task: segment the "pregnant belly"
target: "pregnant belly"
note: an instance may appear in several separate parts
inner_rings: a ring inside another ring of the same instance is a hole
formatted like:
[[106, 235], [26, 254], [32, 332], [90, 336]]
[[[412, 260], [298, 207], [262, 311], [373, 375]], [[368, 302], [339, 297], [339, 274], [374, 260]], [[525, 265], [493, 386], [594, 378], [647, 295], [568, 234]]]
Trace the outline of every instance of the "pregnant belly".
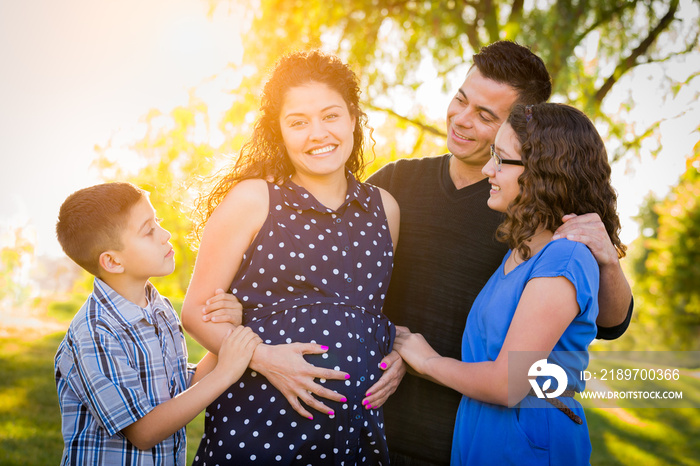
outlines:
[[307, 307], [284, 311], [247, 323], [267, 344], [314, 343], [328, 347], [328, 351], [321, 354], [308, 354], [304, 356], [309, 363], [317, 366], [347, 372], [351, 377], [346, 380], [320, 380], [326, 387], [341, 393], [349, 399], [357, 397], [364, 398], [364, 393], [378, 380], [382, 372], [379, 365], [384, 356], [390, 352], [393, 339], [393, 328], [385, 316], [378, 316], [350, 308], [344, 309], [340, 306], [333, 308], [325, 305], [317, 307]]

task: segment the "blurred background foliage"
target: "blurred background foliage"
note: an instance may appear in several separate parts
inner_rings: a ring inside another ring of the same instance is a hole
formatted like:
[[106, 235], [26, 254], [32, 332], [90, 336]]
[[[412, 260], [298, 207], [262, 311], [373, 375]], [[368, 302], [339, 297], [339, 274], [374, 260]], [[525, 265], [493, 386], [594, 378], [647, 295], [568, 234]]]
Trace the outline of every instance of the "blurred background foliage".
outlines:
[[694, 154], [687, 159], [687, 168], [678, 183], [664, 199], [648, 197], [637, 218], [641, 226], [641, 234], [630, 247], [630, 270], [634, 283], [635, 304], [637, 309], [634, 332], [630, 332], [630, 338], [620, 339], [619, 347], [631, 349], [637, 348], [654, 349], [695, 350], [700, 349], [700, 142], [694, 146]]
[[[665, 111], [642, 124], [632, 117], [637, 102], [631, 90], [622, 100], [610, 100], [611, 91], [639, 67], [656, 64], [662, 72], [655, 91], [668, 104], [682, 91], [699, 94], [690, 81], [698, 78], [699, 69], [680, 78], [667, 70], [684, 63], [686, 55], [699, 50], [700, 20], [697, 14], [698, 0], [605, 0], [477, 1], [351, 0], [344, 2], [261, 0], [243, 3], [233, 0], [205, 0], [212, 13], [220, 9], [241, 17], [242, 59], [191, 91], [188, 104], [167, 111], [153, 110], [142, 117], [140, 135], [128, 143], [129, 163], [124, 163], [124, 148], [114, 140], [95, 147], [98, 156], [95, 165], [104, 180], [128, 180], [151, 192], [153, 204], [173, 238], [178, 267], [173, 275], [153, 280], [162, 293], [179, 301], [185, 294], [196, 255], [196, 242], [191, 239], [197, 195], [205, 189], [211, 176], [231, 162], [249, 133], [258, 108], [261, 87], [278, 57], [289, 50], [318, 47], [341, 56], [361, 78], [364, 106], [373, 122], [374, 158], [365, 175], [395, 158], [444, 154], [444, 113], [448, 99], [437, 102], [428, 85], [450, 94], [461, 83], [471, 63], [472, 54], [494, 40], [509, 39], [528, 46], [544, 60], [553, 78], [553, 101], [566, 102], [588, 112], [606, 141], [613, 164], [646, 150], [659, 151], [659, 126], [666, 120], [682, 116], [684, 108], [669, 116]], [[637, 299], [632, 332], [610, 347], [682, 349], [700, 349], [700, 261], [698, 255], [700, 164], [697, 144], [693, 154], [677, 154], [688, 158], [687, 171], [666, 199], [648, 199], [638, 217], [643, 235], [632, 244], [625, 265]], [[6, 284], [18, 259], [3, 254], [0, 275]], [[31, 254], [19, 236], [16, 244], [17, 254]], [[215, 109], [210, 97], [218, 94]]]
[[[125, 136], [116, 131], [111, 139], [97, 146], [95, 167], [104, 181], [127, 180], [147, 189], [164, 226], [172, 233], [178, 268], [172, 275], [152, 280], [179, 310], [192, 272], [197, 244], [191, 238], [197, 195], [206, 189], [211, 176], [231, 162], [249, 134], [258, 108], [260, 90], [270, 68], [281, 54], [292, 49], [319, 47], [338, 55], [351, 66], [361, 79], [364, 107], [373, 123], [374, 158], [366, 171], [367, 176], [390, 160], [445, 153], [444, 116], [449, 96], [461, 83], [471, 63], [472, 54], [496, 39], [510, 39], [528, 46], [544, 59], [554, 81], [553, 101], [569, 103], [588, 112], [605, 140], [614, 165], [661, 149], [661, 127], [682, 118], [695, 118], [696, 135], [700, 133], [700, 118], [687, 107], [675, 105], [678, 95], [685, 95], [685, 102], [698, 100], [700, 0], [452, 0], [430, 1], [398, 0], [349, 0], [342, 2], [287, 0], [201, 0], [211, 11], [241, 17], [242, 58], [191, 90], [187, 104], [166, 110], [150, 110], [136, 124], [138, 131]], [[37, 265], [33, 234], [23, 226], [2, 234], [10, 238], [0, 250], [0, 309], [6, 310], [0, 330], [0, 379], [5, 382], [0, 394], [0, 464], [56, 464], [61, 453], [60, 421], [52, 375], [52, 359], [66, 326], [91, 289], [92, 278], [65, 258], [43, 258]], [[687, 160], [686, 169], [666, 196], [648, 196], [637, 216], [641, 234], [631, 245], [623, 265], [635, 291], [635, 312], [630, 330], [618, 341], [594, 343], [597, 348], [648, 350], [700, 350], [700, 142], [690, 154], [676, 154]], [[591, 464], [698, 464], [699, 446], [697, 409], [645, 409], [633, 410], [587, 409], [594, 450]], [[635, 92], [632, 77], [653, 66], [657, 72], [646, 95]], [[190, 463], [203, 425], [201, 414], [188, 428]], [[202, 348], [187, 337], [192, 362], [201, 358]], [[661, 102], [643, 118], [637, 118], [647, 101]], [[26, 321], [12, 334], [12, 318]], [[30, 273], [40, 292], [33, 292], [28, 280]], [[45, 324], [41, 334], [31, 322]]]

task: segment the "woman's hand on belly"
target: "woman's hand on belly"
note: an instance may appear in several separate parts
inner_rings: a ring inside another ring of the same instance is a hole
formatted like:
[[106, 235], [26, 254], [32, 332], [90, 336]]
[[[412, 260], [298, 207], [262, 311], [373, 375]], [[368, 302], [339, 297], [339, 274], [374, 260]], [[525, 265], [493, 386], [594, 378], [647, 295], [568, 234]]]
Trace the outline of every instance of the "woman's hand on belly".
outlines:
[[380, 408], [395, 391], [396, 391], [406, 372], [406, 365], [398, 352], [392, 351], [380, 362], [380, 367], [384, 372], [378, 381], [368, 390], [362, 403], [366, 409]]
[[260, 373], [285, 396], [294, 410], [304, 417], [312, 419], [312, 415], [301, 403], [324, 414], [331, 414], [335, 411], [317, 399], [313, 395], [333, 401], [343, 402], [347, 399], [342, 395], [324, 387], [313, 379], [347, 380], [350, 376], [347, 372], [318, 367], [308, 363], [302, 355], [309, 354], [321, 354], [327, 351], [328, 347], [312, 343], [290, 343], [292, 344], [268, 345], [261, 344], [257, 347], [250, 364], [250, 368]]

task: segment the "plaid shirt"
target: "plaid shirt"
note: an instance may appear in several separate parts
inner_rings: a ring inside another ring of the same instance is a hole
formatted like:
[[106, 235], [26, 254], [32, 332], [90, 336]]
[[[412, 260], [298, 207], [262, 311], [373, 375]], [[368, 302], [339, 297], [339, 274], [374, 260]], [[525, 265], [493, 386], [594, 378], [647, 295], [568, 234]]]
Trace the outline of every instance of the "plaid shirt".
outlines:
[[193, 367], [188, 367], [186, 345], [178, 317], [169, 301], [161, 296], [152, 284], [145, 285], [149, 307], [145, 309], [128, 301], [99, 279], [95, 279], [93, 292], [73, 320], [57, 352], [55, 359], [55, 376], [61, 413], [64, 448], [61, 464], [168, 465], [184, 465], [186, 460], [186, 436], [184, 427], [150, 450], [140, 450], [130, 443], [120, 431], [146, 415], [158, 404], [169, 400], [188, 388], [193, 372]]

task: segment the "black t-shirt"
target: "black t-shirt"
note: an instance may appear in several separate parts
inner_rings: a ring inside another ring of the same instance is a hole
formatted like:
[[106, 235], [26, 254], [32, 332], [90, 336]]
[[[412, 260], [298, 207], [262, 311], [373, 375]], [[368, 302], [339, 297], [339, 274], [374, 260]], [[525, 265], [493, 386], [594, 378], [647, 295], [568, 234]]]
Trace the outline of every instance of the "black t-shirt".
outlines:
[[[468, 313], [476, 297], [504, 257], [508, 247], [494, 239], [495, 230], [502, 221], [502, 214], [491, 210], [487, 204], [490, 186], [485, 179], [457, 191], [449, 175], [449, 155], [401, 160], [388, 164], [368, 179], [369, 183], [382, 187], [395, 196], [401, 211], [401, 225], [393, 272], [383, 312], [396, 324], [406, 326], [414, 332], [421, 333], [439, 354], [460, 360], [462, 336]], [[408, 374], [384, 406], [385, 424], [390, 451], [437, 464], [449, 464], [455, 416], [461, 395], [453, 390]]]

